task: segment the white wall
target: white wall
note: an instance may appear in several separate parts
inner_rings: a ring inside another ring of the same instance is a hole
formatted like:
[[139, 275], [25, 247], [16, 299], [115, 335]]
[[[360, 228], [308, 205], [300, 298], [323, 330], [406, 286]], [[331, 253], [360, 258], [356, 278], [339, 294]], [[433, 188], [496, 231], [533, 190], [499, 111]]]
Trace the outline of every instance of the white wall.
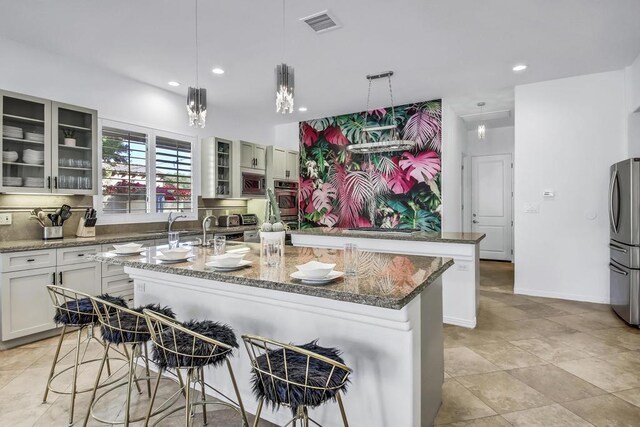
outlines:
[[[620, 70], [519, 86], [515, 88], [515, 241], [516, 250], [515, 271], [515, 292], [525, 294], [605, 303], [609, 301], [608, 247], [609, 229], [607, 216], [608, 174], [610, 165], [627, 157], [624, 71]], [[553, 189], [556, 195], [554, 200], [543, 201], [542, 190]], [[539, 213], [523, 213], [526, 203], [539, 208]]]
[[300, 150], [299, 123], [295, 121], [294, 123], [290, 123], [278, 125], [275, 126], [275, 140], [274, 144], [275, 146], [293, 150], [298, 151]]
[[471, 230], [472, 199], [471, 201], [472, 189], [471, 157], [476, 156], [504, 154], [511, 154], [513, 162], [514, 154], [514, 126], [505, 126], [507, 127], [490, 128], [486, 128], [486, 132], [485, 139], [481, 141], [477, 139], [477, 130], [468, 130], [466, 134], [466, 139], [463, 151], [463, 161], [465, 169], [463, 176], [463, 204], [465, 208], [463, 211], [462, 230], [467, 232]]
[[442, 100], [442, 154], [441, 158], [442, 164], [441, 186], [442, 208], [442, 232], [457, 232], [462, 231], [462, 155], [463, 149], [466, 144], [467, 130], [464, 122], [453, 110], [446, 99]]
[[631, 65], [625, 68], [625, 87], [627, 115], [627, 123], [628, 151], [629, 157], [640, 157], [640, 54]]
[[5, 39], [0, 39], [0, 56], [4, 64], [0, 69], [0, 89], [12, 91], [96, 109], [101, 117], [188, 135], [204, 137], [213, 135], [231, 139], [242, 139], [267, 145], [273, 143], [275, 133], [272, 123], [258, 123], [251, 117], [227, 110], [215, 105], [215, 93], [209, 93], [207, 125], [204, 129], [196, 129], [188, 126], [184, 96], [124, 77], [84, 62], [37, 49]]

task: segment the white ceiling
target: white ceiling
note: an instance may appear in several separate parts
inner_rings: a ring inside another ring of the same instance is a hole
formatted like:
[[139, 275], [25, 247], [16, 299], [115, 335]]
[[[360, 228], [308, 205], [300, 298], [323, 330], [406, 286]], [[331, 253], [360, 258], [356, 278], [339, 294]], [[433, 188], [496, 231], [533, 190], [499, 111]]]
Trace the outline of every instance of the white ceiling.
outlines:
[[[394, 69], [394, 100], [396, 104], [450, 96], [459, 115], [477, 112], [476, 102], [487, 101], [486, 110], [502, 109], [513, 100], [513, 85], [621, 68], [630, 64], [640, 52], [640, 0], [446, 0], [288, 0], [287, 7], [286, 61], [296, 69], [296, 104], [308, 106], [309, 112], [283, 116], [274, 113], [274, 65], [282, 60], [281, 0], [200, 0], [200, 85], [209, 89], [209, 104], [236, 109], [280, 123], [365, 109], [367, 85], [365, 74]], [[184, 95], [187, 86], [195, 84], [194, 1], [185, 0], [0, 0], [0, 35], [42, 49], [82, 59], [143, 82]], [[344, 27], [318, 36], [297, 19], [328, 8]], [[374, 87], [374, 105], [389, 105], [384, 85]], [[523, 62], [530, 66], [526, 73], [514, 74], [511, 66]], [[222, 66], [227, 72], [218, 78], [209, 71], [214, 66]], [[165, 84], [174, 79], [183, 85], [174, 89]]]

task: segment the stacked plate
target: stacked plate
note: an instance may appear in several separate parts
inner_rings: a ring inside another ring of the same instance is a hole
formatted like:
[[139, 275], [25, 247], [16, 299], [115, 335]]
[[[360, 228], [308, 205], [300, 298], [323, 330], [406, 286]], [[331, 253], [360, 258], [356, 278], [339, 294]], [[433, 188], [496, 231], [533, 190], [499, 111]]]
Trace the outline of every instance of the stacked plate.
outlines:
[[13, 163], [11, 162], [16, 162], [19, 156], [17, 152], [15, 151], [3, 151], [2, 154], [2, 161], [4, 162]]
[[328, 283], [344, 275], [344, 272], [337, 271], [333, 270], [336, 264], [329, 264], [316, 261], [311, 261], [305, 264], [296, 266], [298, 271], [291, 273], [291, 277], [299, 280], [307, 284], [315, 285]]
[[22, 178], [20, 177], [3, 177], [3, 186], [8, 187], [21, 187], [22, 185]]
[[23, 162], [27, 164], [34, 164], [39, 165], [44, 163], [44, 151], [35, 150], [29, 149], [25, 149], [23, 152]]
[[232, 271], [237, 270], [243, 268], [252, 264], [252, 262], [247, 260], [243, 259], [247, 252], [241, 253], [226, 253], [221, 255], [217, 255], [210, 257], [211, 261], [206, 263], [205, 266], [213, 268], [216, 271]]
[[178, 263], [186, 261], [191, 257], [192, 257], [191, 248], [178, 247], [171, 249], [165, 249], [159, 250], [160, 253], [154, 258], [164, 263]]
[[3, 125], [3, 136], [10, 138], [23, 139], [23, 129], [18, 127]]
[[116, 255], [125, 256], [138, 255], [144, 251], [143, 244], [135, 243], [129, 243], [125, 244], [114, 244], [114, 251], [111, 252]]
[[25, 132], [24, 137], [27, 140], [37, 142], [44, 142], [44, 135], [39, 133], [33, 132]]
[[44, 178], [32, 177], [26, 177], [24, 181], [24, 187], [43, 188], [44, 186]]

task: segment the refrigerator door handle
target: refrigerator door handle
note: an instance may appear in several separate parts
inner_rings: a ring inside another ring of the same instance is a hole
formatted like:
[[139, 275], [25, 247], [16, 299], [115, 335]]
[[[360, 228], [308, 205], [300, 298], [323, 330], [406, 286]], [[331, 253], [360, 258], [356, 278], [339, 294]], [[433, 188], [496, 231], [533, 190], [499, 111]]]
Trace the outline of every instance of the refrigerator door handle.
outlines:
[[[614, 234], [618, 234], [617, 223], [615, 218], [614, 209], [614, 199], [613, 197], [614, 193], [614, 189], [617, 183], [617, 170], [615, 170], [612, 175], [611, 178], [609, 190], [609, 198], [610, 204], [609, 208], [610, 220], [610, 224], [613, 230]], [[619, 199], [618, 201], [618, 209], [619, 207]]]
[[618, 274], [620, 274], [625, 276], [629, 275], [627, 274], [629, 273], [622, 270], [614, 265], [610, 263], [609, 265], [609, 269], [614, 272]]
[[612, 243], [610, 243], [609, 246], [609, 248], [615, 251], [620, 252], [625, 254], [628, 253], [628, 250], [624, 248], [618, 246]]

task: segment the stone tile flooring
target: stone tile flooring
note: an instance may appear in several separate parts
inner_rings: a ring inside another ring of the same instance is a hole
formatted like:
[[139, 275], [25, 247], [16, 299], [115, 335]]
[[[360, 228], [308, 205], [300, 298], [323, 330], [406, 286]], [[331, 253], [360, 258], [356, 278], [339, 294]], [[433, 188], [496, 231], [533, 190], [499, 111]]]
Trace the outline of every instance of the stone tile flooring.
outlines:
[[[511, 263], [482, 262], [481, 267], [481, 296], [478, 327], [473, 330], [445, 325], [445, 376], [443, 404], [436, 420], [436, 425], [497, 427], [506, 426], [640, 426], [640, 330], [628, 327], [604, 305], [513, 295], [513, 269]], [[0, 353], [0, 426], [66, 426], [68, 414], [68, 398], [52, 393], [46, 404], [41, 404], [43, 387], [46, 380], [56, 341], [49, 339]], [[209, 424], [217, 426], [240, 426], [239, 419], [232, 410], [220, 410], [211, 414]], [[110, 416], [121, 416], [122, 400], [107, 401], [98, 410]], [[81, 371], [82, 387], [91, 384], [95, 367], [89, 366]], [[88, 395], [78, 397], [76, 420], [81, 420], [85, 412]], [[163, 426], [183, 426], [182, 412], [162, 422]], [[146, 408], [146, 400], [133, 401], [133, 414], [141, 414]], [[68, 334], [62, 350], [72, 348], [74, 334]], [[98, 355], [101, 348], [91, 347], [88, 354]], [[200, 413], [194, 425], [203, 425]], [[162, 387], [163, 392], [172, 393], [171, 387]], [[348, 411], [349, 393], [344, 400]], [[350, 420], [352, 425], [358, 427], [358, 420]], [[273, 426], [263, 421], [260, 426]], [[89, 426], [102, 425], [92, 421]]]
[[513, 265], [508, 263], [482, 261], [481, 266], [481, 294], [477, 329], [471, 330], [445, 325], [445, 378], [443, 403], [435, 425], [458, 426], [640, 426], [640, 330], [627, 326], [606, 305], [513, 295]]

